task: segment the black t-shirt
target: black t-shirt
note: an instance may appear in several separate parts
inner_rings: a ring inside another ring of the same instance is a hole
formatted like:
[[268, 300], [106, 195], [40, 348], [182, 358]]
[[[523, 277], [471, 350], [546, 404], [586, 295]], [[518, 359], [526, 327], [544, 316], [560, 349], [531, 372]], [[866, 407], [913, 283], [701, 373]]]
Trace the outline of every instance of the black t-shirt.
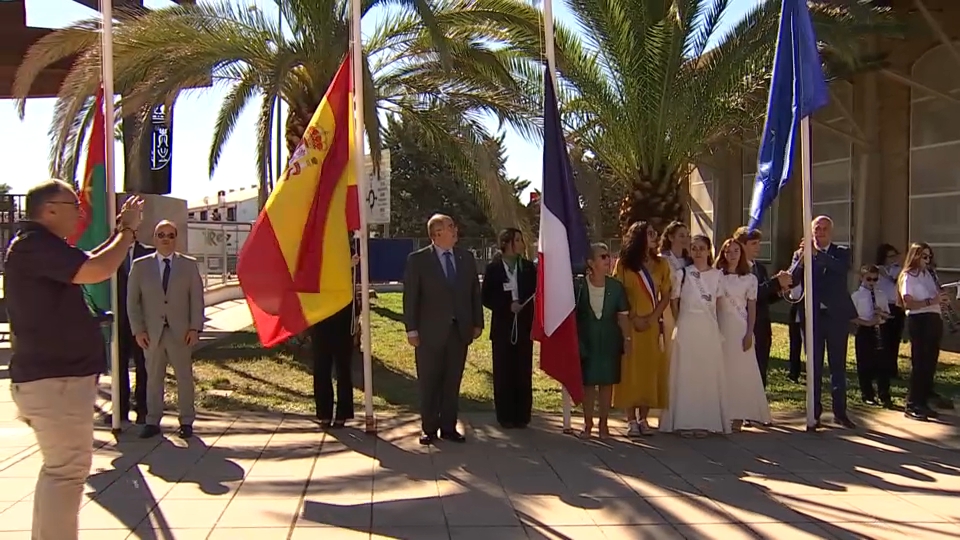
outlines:
[[71, 283], [79, 268], [90, 258], [87, 253], [70, 245], [41, 225], [26, 221], [8, 248], [5, 261], [4, 290], [11, 331], [14, 336], [14, 350], [10, 364], [11, 382], [18, 383], [61, 377], [78, 377], [99, 374], [105, 366], [105, 341], [99, 326], [86, 304], [81, 286]]

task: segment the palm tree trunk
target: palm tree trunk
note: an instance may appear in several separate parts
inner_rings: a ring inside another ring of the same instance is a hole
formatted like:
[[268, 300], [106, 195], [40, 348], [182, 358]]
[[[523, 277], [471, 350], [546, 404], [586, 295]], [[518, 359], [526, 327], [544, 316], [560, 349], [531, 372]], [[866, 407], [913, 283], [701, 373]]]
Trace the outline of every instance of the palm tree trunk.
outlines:
[[679, 178], [672, 175], [662, 178], [646, 178], [642, 177], [632, 183], [630, 191], [622, 200], [619, 215], [619, 220], [622, 232], [626, 231], [632, 224], [638, 221], [645, 221], [652, 224], [658, 231], [662, 231], [666, 225], [675, 220], [682, 220], [684, 212], [684, 207], [681, 197]]

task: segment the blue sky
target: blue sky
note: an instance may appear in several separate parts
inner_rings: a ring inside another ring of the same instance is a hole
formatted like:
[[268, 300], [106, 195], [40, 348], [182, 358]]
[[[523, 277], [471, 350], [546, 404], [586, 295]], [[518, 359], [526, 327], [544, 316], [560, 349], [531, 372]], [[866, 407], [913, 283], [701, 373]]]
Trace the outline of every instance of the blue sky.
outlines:
[[[254, 125], [256, 120], [255, 107], [248, 107], [238, 121], [237, 127], [226, 146], [214, 176], [209, 178], [207, 172], [208, 154], [217, 111], [227, 90], [221, 89], [209, 89], [187, 93], [179, 99], [174, 114], [173, 181], [172, 196], [193, 200], [214, 194], [219, 190], [256, 184]], [[0, 154], [6, 172], [1, 180], [12, 186], [14, 192], [21, 192], [48, 177], [47, 166], [49, 145], [47, 132], [53, 109], [54, 99], [34, 99], [27, 103], [25, 121], [19, 121], [12, 101], [0, 100]], [[70, 0], [26, 0], [28, 26], [58, 28], [93, 16], [97, 13]], [[539, 187], [541, 179], [541, 144], [526, 140], [509, 129], [506, 134], [507, 174], [530, 180], [534, 188]], [[761, 0], [735, 0], [725, 23], [731, 24], [739, 20], [747, 9]], [[572, 20], [563, 0], [555, 0], [555, 15], [558, 20], [568, 23]], [[241, 4], [258, 4], [271, 13], [277, 13], [272, 0], [234, 0]], [[144, 0], [148, 7], [156, 8], [171, 4], [166, 0]], [[369, 17], [363, 21], [365, 29], [376, 20]], [[118, 182], [122, 175], [122, 160], [118, 165]]]

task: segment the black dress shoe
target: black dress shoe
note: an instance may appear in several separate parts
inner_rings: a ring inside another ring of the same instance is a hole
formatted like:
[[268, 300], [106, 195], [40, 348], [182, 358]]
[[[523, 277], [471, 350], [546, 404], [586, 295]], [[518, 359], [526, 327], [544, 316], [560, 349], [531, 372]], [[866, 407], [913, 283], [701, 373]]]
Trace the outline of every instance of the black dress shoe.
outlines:
[[815, 432], [823, 427], [821, 422], [820, 420], [816, 420], [816, 421], [813, 425], [809, 425], [806, 427], [806, 431], [809, 432]]
[[449, 442], [462, 443], [466, 443], [466, 437], [456, 431], [450, 432], [441, 432], [440, 437], [441, 439]]
[[885, 409], [889, 410], [893, 410], [896, 408], [891, 398], [888, 397], [881, 400], [881, 406]]
[[504, 429], [513, 429], [517, 427], [519, 427], [515, 424], [510, 422], [500, 422], [500, 426]]
[[181, 425], [178, 430], [178, 436], [182, 439], [187, 439], [193, 437], [193, 427], [190, 425]]
[[434, 443], [436, 439], [435, 435], [423, 433], [419, 438], [419, 444], [424, 446], [428, 446]]
[[861, 399], [864, 403], [864, 404], [875, 407], [879, 407], [880, 405], [879, 401], [876, 398], [872, 397], [865, 397]]
[[153, 425], [144, 425], [139, 435], [139, 438], [144, 439], [151, 438], [160, 434], [161, 432], [159, 426]]
[[834, 423], [839, 426], [848, 429], [852, 429], [856, 428], [856, 424], [849, 419], [849, 417], [844, 416], [840, 417], [834, 417]]
[[928, 416], [921, 411], [917, 409], [908, 407], [905, 412], [905, 417], [915, 420], [920, 421], [928, 421]]
[[138, 413], [135, 418], [135, 424], [138, 425], [144, 425], [145, 423], [145, 414], [140, 414]]
[[928, 407], [924, 407], [920, 409], [923, 414], [929, 418], [934, 419], [939, 419], [939, 414], [935, 409]]

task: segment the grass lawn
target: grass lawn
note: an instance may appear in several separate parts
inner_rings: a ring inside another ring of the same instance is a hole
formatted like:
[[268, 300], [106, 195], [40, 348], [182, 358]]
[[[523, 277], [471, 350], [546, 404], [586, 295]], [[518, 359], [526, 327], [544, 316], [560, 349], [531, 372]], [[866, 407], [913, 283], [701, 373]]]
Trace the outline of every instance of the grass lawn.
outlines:
[[[194, 365], [197, 387], [198, 407], [209, 410], [264, 410], [313, 413], [312, 380], [309, 351], [283, 347], [263, 349], [253, 330], [242, 332], [197, 352]], [[386, 293], [373, 300], [372, 315], [373, 372], [376, 409], [416, 409], [417, 391], [413, 354], [406, 341], [401, 320], [401, 293]], [[461, 392], [461, 411], [484, 411], [493, 409], [491, 353], [489, 338], [485, 334], [470, 347]], [[781, 411], [802, 409], [805, 401], [805, 388], [786, 379], [789, 348], [787, 326], [775, 324], [768, 393], [772, 409]], [[942, 352], [937, 377], [938, 392], [945, 397], [960, 395], [960, 354]], [[561, 392], [555, 382], [536, 370], [534, 374], [534, 405], [537, 410], [554, 412], [561, 410]], [[859, 400], [854, 363], [853, 342], [850, 338], [847, 368], [848, 396], [853, 404]], [[358, 355], [354, 370], [355, 402], [363, 404], [361, 361]], [[892, 390], [896, 402], [902, 407], [906, 389], [904, 381], [895, 381]], [[909, 373], [909, 345], [902, 345], [900, 353], [901, 372]], [[167, 396], [174, 397], [170, 383]]]

